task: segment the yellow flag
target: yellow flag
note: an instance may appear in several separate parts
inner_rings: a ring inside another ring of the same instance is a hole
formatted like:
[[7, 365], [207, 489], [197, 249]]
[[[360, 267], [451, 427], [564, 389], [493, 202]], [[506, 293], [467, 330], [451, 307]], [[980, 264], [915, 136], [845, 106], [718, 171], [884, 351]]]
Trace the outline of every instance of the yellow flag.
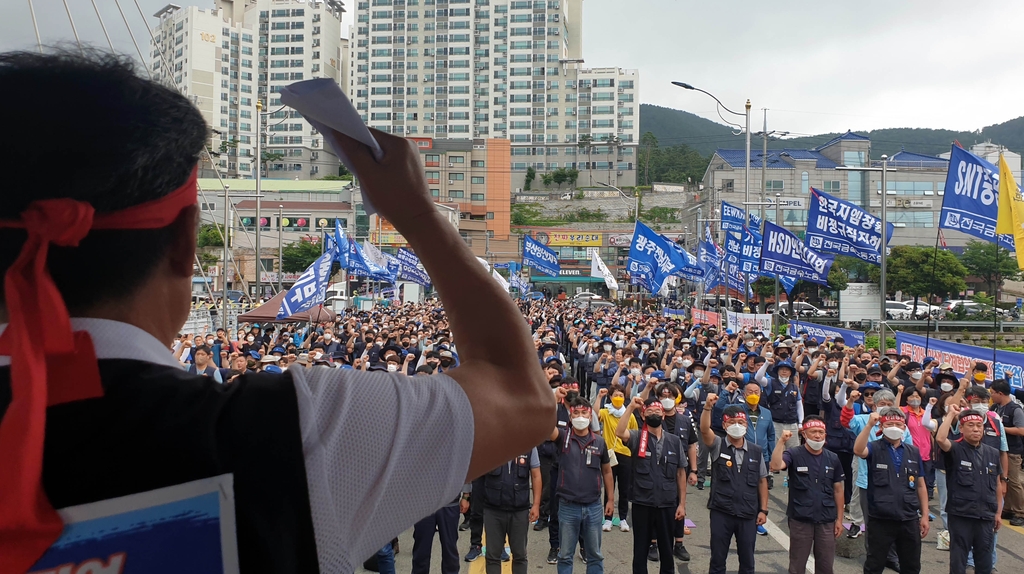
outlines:
[[1019, 269], [1024, 269], [1024, 199], [1021, 195], [1020, 190], [1002, 154], [1000, 154], [999, 163], [1000, 177], [997, 221], [996, 228], [996, 234], [1011, 234], [1014, 238]]

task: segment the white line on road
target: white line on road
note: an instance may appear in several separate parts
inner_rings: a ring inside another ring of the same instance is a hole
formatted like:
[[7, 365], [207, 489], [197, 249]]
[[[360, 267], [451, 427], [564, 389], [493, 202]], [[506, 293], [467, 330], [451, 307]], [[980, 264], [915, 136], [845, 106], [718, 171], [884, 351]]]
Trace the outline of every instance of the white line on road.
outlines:
[[[790, 537], [769, 519], [764, 525], [770, 537], [774, 539], [788, 552], [790, 548]], [[815, 565], [813, 556], [809, 556], [807, 561], [806, 574], [814, 574], [815, 569]]]

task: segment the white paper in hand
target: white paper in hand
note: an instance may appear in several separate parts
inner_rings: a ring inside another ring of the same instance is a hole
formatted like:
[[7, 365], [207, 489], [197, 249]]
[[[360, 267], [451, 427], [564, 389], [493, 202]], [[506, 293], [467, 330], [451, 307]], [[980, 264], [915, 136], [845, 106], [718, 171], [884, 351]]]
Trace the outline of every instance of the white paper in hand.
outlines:
[[[295, 82], [281, 89], [281, 102], [297, 111], [315, 128], [322, 133], [326, 142], [351, 172], [359, 176], [349, 159], [344, 155], [333, 129], [368, 146], [377, 162], [383, 160], [383, 151], [360, 117], [357, 111], [334, 80], [326, 78]], [[373, 214], [377, 212], [364, 193], [364, 209], [367, 214]]]

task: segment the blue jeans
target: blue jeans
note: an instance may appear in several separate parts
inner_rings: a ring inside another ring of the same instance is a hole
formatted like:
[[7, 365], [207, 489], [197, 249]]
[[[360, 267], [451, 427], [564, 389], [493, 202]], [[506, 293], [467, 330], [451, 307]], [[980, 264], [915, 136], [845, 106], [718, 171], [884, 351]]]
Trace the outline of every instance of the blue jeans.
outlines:
[[600, 550], [602, 533], [601, 528], [604, 517], [603, 506], [600, 501], [585, 505], [559, 500], [559, 524], [560, 546], [558, 554], [557, 574], [572, 574], [575, 551], [578, 539], [582, 539], [584, 544], [587, 558], [586, 574], [603, 574], [603, 557]]
[[396, 574], [393, 548], [390, 541], [376, 554], [378, 561], [378, 570], [379, 574]]
[[[998, 532], [993, 533], [992, 554], [992, 566], [995, 567], [997, 560], [997, 552], [996, 550], [998, 542]], [[973, 548], [968, 554], [967, 565], [973, 568], [975, 566], [974, 561]]]

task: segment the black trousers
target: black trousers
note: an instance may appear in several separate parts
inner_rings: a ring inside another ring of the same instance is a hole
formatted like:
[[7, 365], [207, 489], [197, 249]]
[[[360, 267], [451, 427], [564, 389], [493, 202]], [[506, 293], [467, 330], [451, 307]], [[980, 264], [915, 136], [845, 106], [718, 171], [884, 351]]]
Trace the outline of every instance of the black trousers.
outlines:
[[[632, 457], [616, 453], [616, 457], [618, 464], [612, 468], [613, 480], [613, 487], [617, 483], [618, 497], [618, 516], [620, 520], [626, 520], [628, 515], [629, 501], [631, 494], [633, 467]], [[614, 496], [614, 492], [610, 492], [605, 490], [605, 501]], [[610, 521], [612, 516], [608, 515], [604, 517]]]
[[542, 496], [541, 505], [539, 514], [540, 520], [547, 520], [551, 512], [551, 496], [552, 492], [551, 485], [552, 468], [555, 462], [555, 458], [548, 456], [540, 456], [539, 458], [542, 481], [541, 480]]
[[482, 547], [483, 521], [483, 511], [484, 481], [483, 477], [475, 479], [472, 483], [472, 491], [470, 495], [470, 508], [469, 513], [470, 535], [470, 540], [471, 546]]
[[[871, 526], [872, 520], [869, 515], [869, 507], [867, 489], [860, 489], [859, 497], [859, 501], [864, 519], [865, 524], [868, 528], [865, 531], [863, 536], [866, 551], [870, 551], [871, 543], [871, 536], [873, 531]], [[899, 557], [897, 552], [895, 543], [890, 541], [890, 545], [887, 555], [887, 559], [892, 562], [899, 562]]]
[[435, 531], [438, 535], [441, 549], [441, 574], [458, 574], [460, 566], [457, 546], [459, 518], [459, 506], [444, 507], [416, 523], [413, 530], [412, 574], [428, 574], [430, 569], [431, 552]]
[[[881, 574], [884, 570], [890, 549], [894, 547], [899, 560], [902, 574], [919, 574], [921, 569], [921, 549], [920, 524], [918, 520], [899, 521], [870, 518], [868, 522], [868, 533], [869, 533], [867, 553], [863, 569], [864, 574]], [[963, 559], [966, 564], [966, 552]]]
[[836, 452], [845, 474], [844, 493], [844, 504], [850, 504], [852, 498], [853, 490], [856, 486], [853, 472], [854, 454], [851, 452]]
[[[739, 574], [754, 574], [755, 570], [754, 559], [754, 552], [756, 540], [756, 518], [740, 518], [712, 509], [710, 510], [711, 556], [708, 574], [724, 574], [726, 570], [726, 562], [733, 536], [735, 536], [739, 561]], [[634, 516], [636, 513], [634, 504]]]
[[675, 568], [672, 552], [672, 532], [674, 521], [675, 508], [659, 508], [633, 503], [633, 546], [632, 569], [633, 574], [648, 574], [647, 556], [650, 540], [657, 540], [660, 562], [659, 574], [674, 574]]
[[950, 574], [964, 574], [969, 553], [972, 549], [976, 574], [989, 574], [993, 569], [992, 558], [994, 539], [994, 521], [969, 518], [949, 514], [947, 527], [950, 537]]

